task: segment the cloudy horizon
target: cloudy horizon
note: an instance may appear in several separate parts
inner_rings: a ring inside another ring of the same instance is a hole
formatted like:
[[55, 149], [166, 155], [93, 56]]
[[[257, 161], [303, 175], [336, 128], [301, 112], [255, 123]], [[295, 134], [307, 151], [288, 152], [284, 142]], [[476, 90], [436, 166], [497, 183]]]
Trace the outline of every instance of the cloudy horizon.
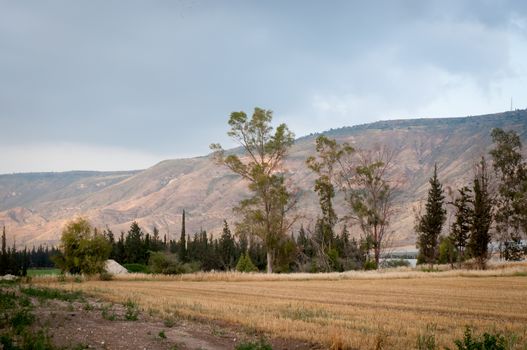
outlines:
[[276, 123], [285, 121], [298, 136], [340, 127], [392, 119], [465, 116], [509, 111], [512, 98], [514, 108], [527, 108], [527, 3], [520, 1], [373, 1], [365, 2], [333, 1], [205, 1], [193, 0], [144, 2], [138, 1], [0, 1], [0, 165], [0, 173], [78, 170], [125, 170], [145, 168], [165, 159], [206, 155], [209, 143], [220, 142], [227, 148], [234, 145], [226, 136], [228, 115], [233, 111], [243, 110], [250, 114], [255, 106], [274, 110]]

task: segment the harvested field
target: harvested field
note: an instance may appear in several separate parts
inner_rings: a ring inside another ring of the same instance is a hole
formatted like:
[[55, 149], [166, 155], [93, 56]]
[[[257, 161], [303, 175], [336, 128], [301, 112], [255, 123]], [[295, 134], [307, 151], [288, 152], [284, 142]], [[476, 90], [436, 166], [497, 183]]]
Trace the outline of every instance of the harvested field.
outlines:
[[[441, 277], [367, 278], [327, 280], [294, 280], [208, 281], [118, 280], [106, 282], [98, 281], [86, 281], [82, 283], [51, 283], [53, 287], [68, 289], [80, 289], [111, 301], [120, 302], [130, 299], [135, 301], [145, 310], [156, 310], [168, 316], [211, 320], [234, 325], [243, 329], [262, 331], [274, 336], [303, 340], [320, 344], [324, 347], [370, 349], [380, 348], [391, 349], [415, 349], [418, 336], [427, 332], [434, 334], [439, 346], [453, 346], [453, 339], [462, 337], [466, 325], [472, 326], [476, 333], [490, 331], [516, 335], [516, 345], [524, 344], [527, 339], [527, 278], [523, 276], [467, 277]], [[41, 283], [50, 283], [48, 279]]]

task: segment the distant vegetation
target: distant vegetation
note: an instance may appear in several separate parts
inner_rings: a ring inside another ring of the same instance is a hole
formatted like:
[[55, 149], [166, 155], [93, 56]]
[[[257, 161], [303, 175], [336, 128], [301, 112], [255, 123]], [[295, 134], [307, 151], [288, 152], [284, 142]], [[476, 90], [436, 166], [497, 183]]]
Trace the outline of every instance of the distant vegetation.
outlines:
[[[133, 272], [175, 274], [198, 271], [212, 271], [325, 272], [378, 268], [390, 245], [392, 231], [393, 204], [398, 194], [398, 182], [392, 176], [393, 159], [396, 151], [385, 146], [367, 150], [320, 135], [316, 140], [316, 154], [306, 159], [305, 164], [316, 177], [313, 189], [318, 196], [320, 211], [313, 228], [295, 225], [301, 217], [296, 210], [298, 193], [283, 164], [294, 139], [293, 134], [284, 123], [273, 129], [271, 111], [256, 108], [251, 118], [243, 112], [235, 112], [230, 115], [228, 135], [241, 144], [243, 152], [235, 154], [227, 153], [217, 144], [212, 145], [215, 161], [246, 181], [251, 196], [243, 200], [233, 209], [239, 218], [232, 231], [226, 220], [221, 235], [214, 237], [204, 230], [190, 234], [186, 232], [185, 210], [182, 214], [182, 225], [179, 240], [163, 238], [155, 226], [150, 233], [133, 221], [129, 231], [118, 236], [108, 229], [100, 232], [82, 218], [67, 224], [62, 235], [60, 251], [41, 248], [21, 251], [6, 247], [4, 229], [1, 257], [1, 273], [25, 275], [30, 266], [49, 267], [51, 254], [63, 272], [93, 274], [102, 272], [105, 259], [110, 258], [128, 267]], [[500, 257], [507, 260], [520, 260], [526, 255], [527, 209], [527, 165], [523, 158], [521, 140], [514, 131], [494, 129], [491, 134], [494, 145], [491, 154], [492, 174], [484, 156], [476, 164], [471, 183], [464, 184], [447, 198], [435, 168], [430, 181], [430, 188], [425, 207], [416, 211], [415, 230], [417, 234], [418, 262], [431, 265], [448, 263], [453, 267], [472, 266], [483, 269], [492, 252], [491, 245], [498, 247]], [[340, 218], [336, 214], [333, 201], [338, 194], [345, 199], [345, 212]], [[351, 225], [358, 227], [362, 235], [358, 238], [351, 238], [347, 228]], [[454, 217], [450, 227], [445, 227], [447, 211]], [[383, 266], [402, 265], [401, 261], [381, 265]], [[334, 230], [338, 222], [342, 228], [339, 233]]]

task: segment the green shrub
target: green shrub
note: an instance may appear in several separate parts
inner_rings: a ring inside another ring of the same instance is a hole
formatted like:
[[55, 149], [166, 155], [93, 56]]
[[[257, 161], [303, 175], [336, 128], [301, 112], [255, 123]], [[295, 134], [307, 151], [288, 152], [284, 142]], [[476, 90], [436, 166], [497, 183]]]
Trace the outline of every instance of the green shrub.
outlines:
[[238, 344], [235, 348], [235, 350], [272, 350], [272, 347], [266, 340], [262, 339], [257, 342], [247, 342]]
[[118, 320], [117, 319], [117, 315], [112, 311], [110, 314], [110, 306], [104, 306], [102, 310], [102, 317], [107, 320], [112, 321]]
[[375, 270], [377, 269], [377, 265], [374, 260], [367, 260], [364, 264], [363, 266], [364, 270]]
[[17, 298], [14, 292], [4, 291], [5, 290], [0, 290], [0, 310], [12, 309], [16, 307], [17, 303], [16, 305]]
[[[498, 333], [494, 334], [484, 333], [482, 337], [474, 337], [472, 333], [472, 329], [470, 327], [466, 327], [463, 340], [458, 339], [454, 341], [454, 343], [458, 350], [507, 350], [505, 337]], [[451, 349], [445, 348], [449, 350]]]
[[159, 337], [163, 339], [166, 339], [166, 335], [164, 331], [160, 331], [158, 334]]
[[199, 265], [189, 263], [185, 264], [181, 263], [174, 254], [169, 254], [161, 252], [152, 252], [150, 255], [148, 264], [149, 268], [152, 273], [163, 274], [180, 274], [194, 272], [199, 270]]
[[174, 326], [176, 322], [174, 318], [172, 317], [168, 317], [164, 319], [164, 323], [165, 327], [172, 328]]
[[13, 328], [14, 329], [16, 334], [21, 334], [24, 329], [29, 326], [34, 322], [35, 318], [35, 316], [31, 313], [29, 309], [25, 308], [22, 309], [17, 311], [10, 320], [10, 323]]
[[122, 265], [131, 273], [150, 273], [150, 270], [147, 265], [136, 263], [131, 263], [127, 264]]
[[99, 279], [102, 281], [111, 281], [113, 279], [113, 275], [112, 274], [105, 271], [104, 271], [99, 274]]
[[240, 272], [256, 272], [259, 270], [258, 269], [254, 264], [247, 253], [241, 255], [236, 266], [236, 270]]
[[130, 321], [134, 321], [138, 320], [139, 312], [139, 310], [136, 303], [129, 299], [124, 305], [126, 307], [125, 318], [126, 320]]

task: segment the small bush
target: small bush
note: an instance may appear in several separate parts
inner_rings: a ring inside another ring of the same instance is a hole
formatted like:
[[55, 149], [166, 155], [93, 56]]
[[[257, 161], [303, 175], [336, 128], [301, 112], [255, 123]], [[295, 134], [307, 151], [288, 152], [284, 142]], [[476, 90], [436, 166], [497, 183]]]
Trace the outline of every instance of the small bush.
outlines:
[[24, 329], [29, 326], [34, 322], [35, 318], [35, 316], [31, 313], [29, 309], [21, 309], [14, 314], [10, 321], [10, 323], [13, 328], [14, 329], [16, 334], [21, 334]]
[[239, 259], [236, 266], [236, 270], [240, 272], [256, 272], [259, 270], [258, 269], [254, 264], [250, 258], [250, 256], [246, 253], [247, 254], [242, 254]]
[[175, 324], [176, 323], [174, 319], [175, 318], [169, 317], [168, 317], [164, 319], [164, 323], [165, 327], [170, 328], [172, 328]]
[[238, 344], [235, 348], [235, 350], [272, 350], [272, 347], [266, 340], [262, 339], [257, 342], [246, 342]]
[[364, 270], [376, 270], [377, 268], [377, 264], [372, 260], [367, 260], [364, 264], [363, 266]]
[[2, 310], [11, 309], [16, 307], [16, 304], [17, 298], [14, 292], [12, 292], [0, 290], [0, 310]]
[[126, 306], [125, 319], [129, 321], [134, 321], [138, 320], [139, 312], [138, 308], [136, 303], [131, 300], [129, 300], [124, 304], [125, 308]]
[[199, 264], [195, 263], [187, 263], [183, 264], [177, 259], [176, 255], [159, 252], [151, 252], [149, 260], [149, 268], [152, 273], [165, 274], [181, 274], [194, 272], [199, 270]]
[[[454, 343], [458, 350], [507, 350], [505, 337], [498, 333], [494, 334], [484, 333], [482, 337], [474, 337], [472, 333], [472, 329], [470, 327], [466, 327], [463, 340], [458, 339], [454, 341]], [[445, 348], [449, 350], [449, 348]]]
[[163, 339], [166, 339], [166, 335], [164, 331], [160, 331], [158, 334], [159, 337]]
[[11, 334], [2, 334], [0, 337], [0, 348], [6, 350], [49, 350], [53, 350], [58, 349], [52, 345], [50, 337], [45, 331], [41, 330], [34, 334], [30, 332], [26, 331], [20, 336], [16, 338]]
[[109, 306], [105, 306], [107, 307], [103, 307], [102, 312], [102, 317], [107, 320], [111, 321], [115, 321], [117, 319], [117, 315], [112, 311], [110, 314]]

